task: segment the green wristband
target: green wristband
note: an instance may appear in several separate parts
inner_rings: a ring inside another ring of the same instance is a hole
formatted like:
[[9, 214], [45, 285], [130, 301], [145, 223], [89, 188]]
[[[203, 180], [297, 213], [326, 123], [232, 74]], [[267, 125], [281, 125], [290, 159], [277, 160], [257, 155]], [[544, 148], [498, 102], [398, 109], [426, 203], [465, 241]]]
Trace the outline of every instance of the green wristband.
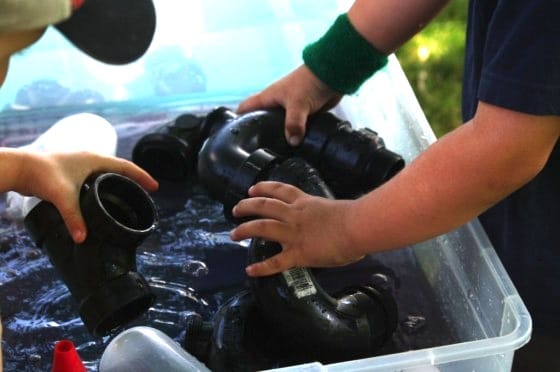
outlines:
[[351, 94], [357, 91], [362, 83], [387, 64], [388, 60], [387, 56], [376, 49], [358, 33], [350, 22], [346, 13], [338, 17], [330, 28], [320, 39], [304, 48], [303, 53], [303, 59], [308, 68], [324, 83], [337, 92], [344, 94]]

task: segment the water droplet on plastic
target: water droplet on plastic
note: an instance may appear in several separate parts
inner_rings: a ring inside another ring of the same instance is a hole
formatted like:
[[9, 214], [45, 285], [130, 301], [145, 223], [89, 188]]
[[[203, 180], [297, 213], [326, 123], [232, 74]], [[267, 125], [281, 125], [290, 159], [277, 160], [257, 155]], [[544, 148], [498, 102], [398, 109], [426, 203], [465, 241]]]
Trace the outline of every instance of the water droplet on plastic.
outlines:
[[177, 239], [176, 233], [169, 231], [162, 234], [161, 239], [161, 243], [164, 244], [170, 244], [176, 241]]
[[41, 362], [42, 361], [42, 357], [40, 355], [36, 354], [32, 354], [28, 356], [29, 363], [33, 364], [37, 364]]
[[418, 332], [424, 328], [426, 324], [426, 318], [422, 316], [414, 315], [408, 315], [406, 319], [402, 323], [402, 327], [404, 331], [408, 334], [412, 334]]
[[29, 260], [37, 259], [38, 258], [42, 256], [40, 250], [36, 249], [31, 249], [25, 252], [25, 257]]
[[376, 285], [386, 286], [389, 282], [389, 280], [388, 276], [382, 273], [376, 273], [371, 276], [371, 277], [373, 284]]
[[13, 277], [17, 277], [18, 275], [18, 270], [12, 268], [8, 268], [4, 271], [6, 275], [6, 276], [11, 278]]
[[207, 266], [204, 262], [196, 260], [188, 260], [183, 266], [183, 272], [188, 274], [194, 277], [199, 277], [207, 275], [209, 270]]

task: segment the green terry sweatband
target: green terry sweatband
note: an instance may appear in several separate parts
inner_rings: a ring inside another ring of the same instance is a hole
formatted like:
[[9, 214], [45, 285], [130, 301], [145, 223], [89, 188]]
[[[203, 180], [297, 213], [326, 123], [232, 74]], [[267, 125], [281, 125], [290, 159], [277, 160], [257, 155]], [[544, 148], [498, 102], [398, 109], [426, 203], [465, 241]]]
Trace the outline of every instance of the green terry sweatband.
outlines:
[[324, 83], [337, 92], [344, 94], [351, 94], [357, 91], [362, 83], [387, 64], [388, 57], [376, 49], [356, 31], [346, 13], [339, 16], [331, 27], [320, 39], [304, 48], [303, 53], [303, 60], [310, 70]]

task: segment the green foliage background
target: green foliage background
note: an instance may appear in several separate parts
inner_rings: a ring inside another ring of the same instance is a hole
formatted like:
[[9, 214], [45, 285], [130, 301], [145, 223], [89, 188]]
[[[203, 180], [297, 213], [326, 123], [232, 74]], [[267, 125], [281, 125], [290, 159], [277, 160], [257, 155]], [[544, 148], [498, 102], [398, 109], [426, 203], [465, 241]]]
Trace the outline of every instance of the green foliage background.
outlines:
[[438, 138], [461, 123], [461, 92], [463, 71], [464, 49], [468, 0], [454, 0], [420, 33], [398, 50], [396, 54], [413, 88], [429, 122]]

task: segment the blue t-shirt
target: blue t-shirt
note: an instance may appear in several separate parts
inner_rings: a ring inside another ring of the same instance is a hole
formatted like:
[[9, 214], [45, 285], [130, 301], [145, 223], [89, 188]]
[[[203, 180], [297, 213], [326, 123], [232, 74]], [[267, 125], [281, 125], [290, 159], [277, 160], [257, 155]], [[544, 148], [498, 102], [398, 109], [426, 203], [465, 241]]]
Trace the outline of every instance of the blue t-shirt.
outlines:
[[[466, 122], [474, 116], [478, 100], [520, 112], [538, 115], [560, 115], [560, 0], [470, 0], [463, 94], [463, 118]], [[560, 331], [560, 143], [557, 144], [543, 171], [528, 184], [480, 216], [480, 220], [506, 269], [532, 315], [535, 330]]]

